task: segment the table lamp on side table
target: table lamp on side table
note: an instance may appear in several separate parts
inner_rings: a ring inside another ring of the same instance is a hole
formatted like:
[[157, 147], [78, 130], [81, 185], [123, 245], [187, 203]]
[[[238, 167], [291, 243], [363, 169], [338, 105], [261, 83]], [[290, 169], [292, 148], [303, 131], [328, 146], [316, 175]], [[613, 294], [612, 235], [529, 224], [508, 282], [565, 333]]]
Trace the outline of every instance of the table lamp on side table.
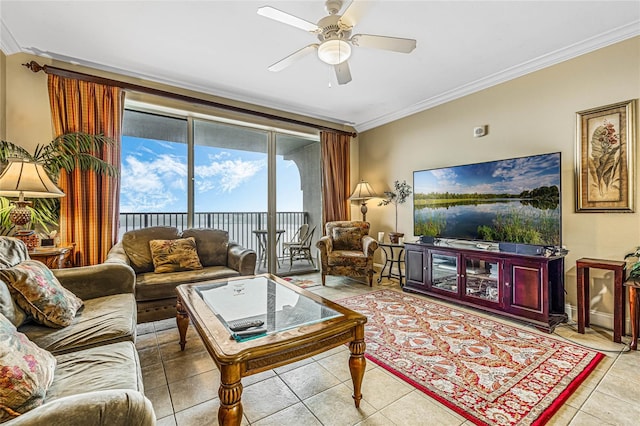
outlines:
[[363, 216], [362, 220], [366, 222], [366, 216], [367, 210], [366, 201], [373, 198], [376, 198], [377, 196], [372, 188], [369, 183], [365, 181], [360, 181], [357, 185], [353, 192], [349, 198], [350, 201], [361, 201], [361, 212]]
[[[11, 197], [18, 197], [18, 201], [11, 202], [16, 206], [9, 212], [9, 220], [18, 227], [22, 227], [31, 221], [31, 210], [27, 207], [32, 203], [25, 201], [24, 197], [37, 198], [56, 198], [66, 196], [51, 179], [42, 165], [34, 162], [24, 161], [20, 159], [10, 159], [9, 163], [0, 176], [0, 196]], [[15, 236], [25, 242], [29, 250], [34, 249], [37, 245], [37, 238], [34, 231], [30, 230], [18, 230]]]

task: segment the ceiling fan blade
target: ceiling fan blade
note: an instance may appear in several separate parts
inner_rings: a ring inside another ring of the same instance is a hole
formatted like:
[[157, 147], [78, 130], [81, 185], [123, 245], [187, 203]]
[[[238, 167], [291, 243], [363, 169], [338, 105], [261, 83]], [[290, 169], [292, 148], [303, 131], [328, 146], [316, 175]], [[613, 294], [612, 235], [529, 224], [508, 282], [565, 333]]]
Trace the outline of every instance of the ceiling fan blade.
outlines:
[[360, 20], [362, 16], [366, 14], [373, 4], [373, 2], [367, 1], [361, 1], [353, 0], [342, 15], [339, 22], [347, 27], [352, 27], [356, 25]]
[[411, 39], [365, 34], [357, 34], [352, 36], [350, 40], [353, 45], [361, 47], [381, 49], [403, 53], [409, 53], [415, 49], [417, 43], [415, 39]]
[[349, 67], [347, 61], [338, 64], [334, 65], [334, 69], [336, 73], [337, 80], [339, 85], [348, 84], [352, 79]]
[[268, 67], [268, 71], [276, 72], [280, 71], [284, 69], [296, 61], [314, 51], [318, 48], [319, 44], [311, 44], [299, 50], [279, 61], [275, 63]]
[[315, 32], [320, 30], [317, 25], [303, 19], [279, 10], [269, 6], [266, 6], [258, 8], [257, 13], [262, 16], [299, 28], [306, 31], [311, 32]]

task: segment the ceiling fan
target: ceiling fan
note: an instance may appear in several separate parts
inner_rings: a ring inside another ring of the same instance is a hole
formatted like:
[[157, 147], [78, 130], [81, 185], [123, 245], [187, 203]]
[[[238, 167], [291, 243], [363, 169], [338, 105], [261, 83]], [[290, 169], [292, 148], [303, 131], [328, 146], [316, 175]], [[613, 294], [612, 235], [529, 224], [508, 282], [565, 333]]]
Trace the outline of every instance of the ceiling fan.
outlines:
[[317, 35], [320, 42], [308, 45], [272, 65], [268, 69], [274, 72], [281, 71], [296, 61], [316, 50], [320, 60], [334, 67], [339, 85], [346, 84], [352, 80], [351, 74], [347, 60], [351, 55], [351, 46], [380, 49], [404, 53], [409, 53], [415, 49], [417, 40], [411, 39], [365, 34], [359, 34], [351, 35], [352, 30], [368, 7], [370, 2], [353, 0], [342, 15], [338, 15], [343, 5], [343, 0], [326, 0], [325, 5], [328, 15], [320, 19], [316, 24], [269, 6], [260, 7], [257, 13], [268, 18], [293, 26]]

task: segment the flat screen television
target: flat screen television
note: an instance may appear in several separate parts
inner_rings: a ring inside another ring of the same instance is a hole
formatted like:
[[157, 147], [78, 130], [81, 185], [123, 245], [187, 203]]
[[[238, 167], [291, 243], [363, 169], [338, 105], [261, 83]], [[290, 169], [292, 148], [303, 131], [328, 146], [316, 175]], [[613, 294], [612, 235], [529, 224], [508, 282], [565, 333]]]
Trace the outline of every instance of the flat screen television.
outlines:
[[520, 243], [544, 246], [561, 246], [561, 205], [560, 201], [561, 153], [549, 153], [524, 157], [426, 170], [415, 171], [413, 176], [414, 198], [414, 235], [434, 236], [440, 238], [495, 242]]

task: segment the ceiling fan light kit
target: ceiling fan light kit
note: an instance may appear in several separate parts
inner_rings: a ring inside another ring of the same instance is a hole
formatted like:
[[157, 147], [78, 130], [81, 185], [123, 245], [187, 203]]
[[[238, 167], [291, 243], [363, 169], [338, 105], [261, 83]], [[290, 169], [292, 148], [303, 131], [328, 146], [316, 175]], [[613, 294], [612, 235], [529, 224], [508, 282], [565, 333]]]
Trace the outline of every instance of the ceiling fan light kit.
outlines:
[[324, 5], [329, 15], [320, 19], [317, 25], [269, 6], [265, 6], [258, 9], [260, 15], [298, 28], [317, 35], [320, 44], [314, 43], [299, 50], [268, 67], [269, 71], [281, 71], [299, 59], [317, 49], [318, 58], [323, 62], [333, 66], [339, 85], [346, 84], [352, 80], [347, 61], [351, 56], [353, 46], [386, 50], [402, 53], [409, 53], [415, 49], [417, 40], [402, 38], [364, 34], [351, 35], [352, 30], [371, 2], [353, 0], [342, 15], [338, 14], [343, 5], [343, 0], [327, 0]]
[[351, 55], [351, 46], [346, 41], [338, 39], [334, 39], [332, 40], [328, 40], [319, 45], [318, 52], [318, 57], [324, 62], [331, 65], [336, 65], [345, 62]]

